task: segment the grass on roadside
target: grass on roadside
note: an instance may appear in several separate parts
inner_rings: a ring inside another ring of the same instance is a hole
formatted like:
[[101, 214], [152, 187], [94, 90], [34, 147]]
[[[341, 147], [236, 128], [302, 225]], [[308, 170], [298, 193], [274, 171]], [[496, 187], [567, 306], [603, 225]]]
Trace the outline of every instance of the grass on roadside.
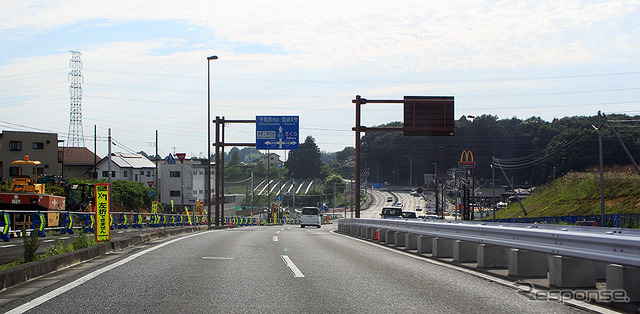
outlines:
[[39, 242], [37, 237], [37, 233], [33, 232], [30, 236], [26, 236], [26, 232], [23, 231], [24, 237], [23, 236], [24, 250], [24, 257], [16, 261], [0, 265], [0, 270], [24, 264], [29, 262], [38, 260], [73, 251], [92, 246], [97, 244], [93, 237], [89, 237], [82, 233], [81, 231], [73, 242], [68, 243], [63, 240], [58, 240], [58, 242], [47, 249], [45, 253], [41, 254], [35, 254], [39, 246]]
[[[596, 215], [600, 213], [600, 202], [599, 173], [580, 172], [566, 174], [567, 175], [539, 188], [529, 197], [522, 201], [528, 213], [527, 217], [546, 217], [588, 215]], [[636, 173], [604, 172], [604, 186], [605, 206], [607, 214], [627, 214], [640, 213], [640, 178]], [[517, 201], [496, 213], [497, 218], [512, 218], [525, 217]]]

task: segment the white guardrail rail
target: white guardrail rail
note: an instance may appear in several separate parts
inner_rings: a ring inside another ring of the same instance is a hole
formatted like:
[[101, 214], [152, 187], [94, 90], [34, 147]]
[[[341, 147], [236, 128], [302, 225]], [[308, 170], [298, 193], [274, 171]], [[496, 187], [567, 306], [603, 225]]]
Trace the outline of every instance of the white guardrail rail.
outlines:
[[389, 219], [373, 219], [351, 218], [338, 221], [339, 231], [344, 232], [345, 228], [353, 226], [395, 231], [419, 235], [465, 241], [506, 247], [546, 253], [556, 255], [579, 258], [621, 265], [640, 267], [640, 230], [634, 229], [535, 224], [473, 222], [463, 221], [432, 221]]

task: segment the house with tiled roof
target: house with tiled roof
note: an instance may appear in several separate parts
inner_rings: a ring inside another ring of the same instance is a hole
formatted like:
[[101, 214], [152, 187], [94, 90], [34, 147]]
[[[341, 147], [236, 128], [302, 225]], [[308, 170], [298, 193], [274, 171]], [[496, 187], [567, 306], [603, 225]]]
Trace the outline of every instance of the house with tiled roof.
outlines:
[[[109, 170], [112, 171], [111, 172], [110, 178], [117, 180], [125, 180], [146, 183], [154, 181], [156, 167], [155, 163], [146, 158], [144, 155], [138, 154], [112, 153], [110, 159], [108, 155], [98, 163], [97, 167], [98, 179], [109, 178]], [[111, 161], [111, 165], [109, 169], [109, 160]]]
[[60, 174], [64, 179], [73, 178], [97, 178], [97, 173], [94, 169], [97, 164], [102, 159], [99, 157], [86, 147], [58, 147], [58, 155]]

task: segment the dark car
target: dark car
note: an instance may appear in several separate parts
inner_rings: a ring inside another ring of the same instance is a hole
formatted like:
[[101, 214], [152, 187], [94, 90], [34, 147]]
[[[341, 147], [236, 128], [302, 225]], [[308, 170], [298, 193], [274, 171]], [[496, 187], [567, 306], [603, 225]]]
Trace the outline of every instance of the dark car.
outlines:
[[415, 212], [405, 211], [402, 212], [402, 217], [405, 219], [418, 219], [418, 218]]
[[401, 219], [403, 218], [402, 213], [402, 208], [394, 207], [383, 207], [381, 214], [380, 213], [381, 218], [386, 219], [390, 219], [388, 218], [395, 219]]

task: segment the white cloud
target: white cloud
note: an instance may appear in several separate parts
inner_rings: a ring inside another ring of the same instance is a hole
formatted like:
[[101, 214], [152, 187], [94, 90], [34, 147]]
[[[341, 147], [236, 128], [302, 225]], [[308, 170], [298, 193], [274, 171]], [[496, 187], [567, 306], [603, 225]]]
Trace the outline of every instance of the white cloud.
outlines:
[[[525, 2], [519, 1], [449, 1], [445, 2], [415, 1], [390, 2], [386, 1], [309, 1], [305, 2], [284, 0], [267, 1], [241, 0], [229, 2], [201, 1], [107, 1], [63, 1], [34, 3], [22, 1], [5, 1], [0, 7], [1, 28], [6, 32], [47, 32], [60, 27], [98, 19], [107, 22], [120, 23], [134, 20], [181, 21], [194, 26], [208, 28], [218, 37], [233, 43], [248, 43], [276, 47], [286, 54], [270, 57], [273, 68], [267, 69], [261, 54], [245, 56], [232, 54], [227, 57], [260, 62], [264, 70], [317, 69], [331, 65], [346, 66], [374, 62], [387, 69], [408, 67], [425, 70], [463, 68], [539, 66], [586, 62], [598, 58], [603, 45], [593, 42], [592, 33], [600, 34], [598, 39], [607, 39], [607, 27], [615, 27], [617, 20], [637, 17], [640, 3], [636, 1], [610, 1], [593, 3], [573, 0]], [[633, 43], [635, 38], [624, 38], [608, 43], [623, 47]]]
[[[546, 88], [571, 88], [569, 83], [537, 81], [483, 81], [481, 78], [543, 76], [555, 76], [558, 69], [595, 65], [600, 67], [586, 69], [583, 73], [608, 73], [607, 66], [618, 63], [631, 69], [637, 66], [640, 44], [639, 1], [436, 1], [262, 1], [248, 0], [226, 1], [24, 1], [0, 0], [0, 43], [6, 41], [16, 45], [41, 35], [54, 36], [82, 51], [85, 64], [85, 118], [88, 122], [109, 125], [115, 121], [148, 141], [156, 127], [162, 124], [164, 134], [178, 137], [181, 128], [200, 143], [203, 136], [193, 119], [201, 119], [206, 101], [206, 55], [217, 54], [221, 60], [211, 62], [215, 113], [233, 118], [246, 118], [245, 114], [285, 114], [298, 111], [312, 125], [352, 123], [353, 109], [351, 99], [357, 94], [370, 98], [396, 98], [400, 95], [455, 95], [464, 101], [457, 107], [467, 110], [494, 110], [497, 106], [515, 112], [512, 100], [472, 99], [466, 95], [529, 92]], [[69, 104], [66, 83], [60, 83], [60, 90], [46, 90], [47, 84], [66, 80], [69, 52], [59, 47], [38, 46], [26, 57], [5, 52], [8, 58], [0, 61], [0, 80], [21, 73], [38, 73], [42, 68], [52, 72], [19, 81], [2, 81], [0, 92], [31, 91], [29, 97], [42, 97], [56, 111], [56, 123], [50, 123], [51, 113], [38, 116], [35, 123], [53, 125], [66, 131]], [[69, 28], [92, 28], [100, 31], [141, 21], [169, 22], [185, 28], [170, 34], [149, 33], [136, 40], [111, 37], [107, 40], [75, 41], [66, 37]], [[390, 116], [376, 111], [371, 123], [383, 123]], [[26, 110], [39, 112], [36, 99], [24, 103]], [[181, 36], [186, 29], [201, 37]], [[538, 100], [519, 100], [528, 106]], [[561, 111], [550, 110], [549, 116]]]

